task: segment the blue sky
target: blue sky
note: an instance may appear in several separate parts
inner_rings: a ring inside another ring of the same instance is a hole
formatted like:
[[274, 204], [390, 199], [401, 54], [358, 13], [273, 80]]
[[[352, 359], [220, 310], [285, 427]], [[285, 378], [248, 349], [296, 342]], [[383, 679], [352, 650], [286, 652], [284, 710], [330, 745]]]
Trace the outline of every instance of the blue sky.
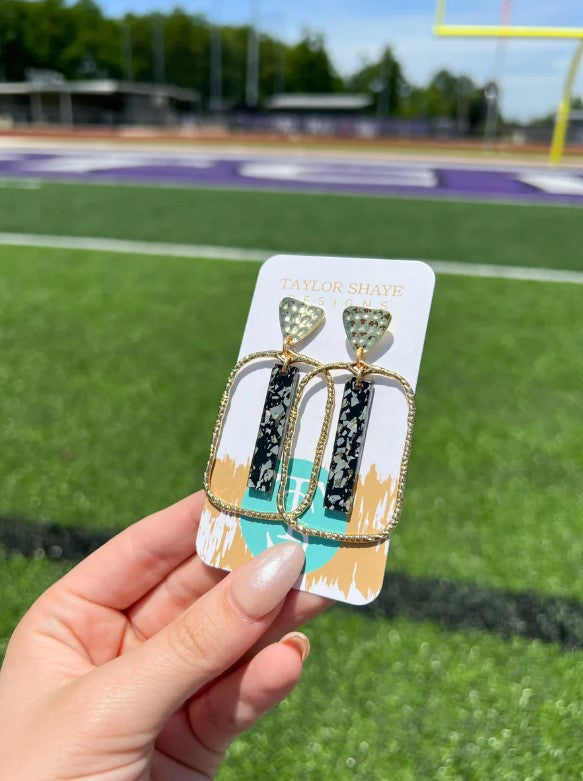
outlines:
[[[121, 15], [127, 11], [169, 10], [179, 3], [185, 10], [227, 23], [247, 23], [253, 18], [258, 19], [260, 29], [277, 35], [290, 42], [298, 39], [305, 27], [323, 33], [335, 67], [343, 75], [355, 70], [362, 61], [374, 60], [386, 45], [391, 45], [403, 65], [407, 78], [415, 83], [423, 83], [440, 68], [466, 73], [481, 82], [494, 77], [496, 41], [490, 40], [472, 40], [436, 39], [431, 32], [434, 13], [434, 0], [289, 0], [147, 0], [102, 0], [101, 5], [109, 15]], [[572, 41], [509, 40], [506, 45], [501, 74], [503, 112], [506, 116], [525, 119], [555, 110], [563, 82], [576, 43]], [[523, 24], [583, 26], [583, 0], [513, 0], [511, 10], [512, 23]], [[499, 23], [502, 0], [484, 0], [472, 5], [465, 0], [448, 0], [448, 21], [455, 23]], [[576, 94], [583, 94], [583, 72], [576, 82]]]

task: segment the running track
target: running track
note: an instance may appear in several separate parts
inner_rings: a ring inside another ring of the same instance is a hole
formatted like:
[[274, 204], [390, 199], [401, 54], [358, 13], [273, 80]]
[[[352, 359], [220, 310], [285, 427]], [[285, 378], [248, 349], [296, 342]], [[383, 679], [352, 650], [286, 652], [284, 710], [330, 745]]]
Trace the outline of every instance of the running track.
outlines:
[[553, 170], [543, 166], [519, 165], [515, 167], [491, 165], [397, 161], [374, 159], [274, 153], [264, 154], [197, 151], [148, 151], [113, 148], [103, 149], [3, 149], [0, 145], [0, 179], [5, 185], [15, 180], [84, 182], [103, 183], [115, 181], [130, 184], [151, 184], [205, 187], [268, 189], [420, 197], [526, 202], [552, 202], [583, 206], [583, 169]]

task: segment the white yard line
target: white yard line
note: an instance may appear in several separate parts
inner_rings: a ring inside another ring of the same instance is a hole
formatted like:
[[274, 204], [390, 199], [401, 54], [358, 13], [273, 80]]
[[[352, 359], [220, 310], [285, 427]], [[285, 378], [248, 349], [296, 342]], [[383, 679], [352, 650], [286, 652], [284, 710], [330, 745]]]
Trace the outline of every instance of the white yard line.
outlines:
[[[61, 236], [17, 233], [0, 233], [0, 245], [11, 246], [43, 247], [53, 249], [71, 249], [110, 252], [137, 255], [166, 256], [196, 259], [210, 259], [255, 262], [261, 262], [278, 252], [273, 251], [209, 245], [197, 245], [90, 237]], [[478, 264], [450, 261], [427, 261], [436, 273], [462, 276], [532, 281], [583, 284], [583, 272], [556, 269]]]
[[0, 233], [0, 245], [38, 247], [57, 249], [72, 249], [111, 252], [138, 255], [165, 256], [199, 259], [207, 259], [262, 262], [275, 253], [264, 250], [251, 250], [218, 246], [196, 245], [89, 237], [60, 236], [36, 234]]
[[8, 178], [0, 178], [0, 189], [13, 189], [36, 190], [41, 188], [41, 183], [39, 180], [27, 178], [26, 179]]
[[483, 264], [474, 264], [451, 261], [427, 261], [436, 273], [465, 276], [528, 281], [553, 282], [576, 284], [583, 284], [583, 272], [547, 268], [523, 267]]

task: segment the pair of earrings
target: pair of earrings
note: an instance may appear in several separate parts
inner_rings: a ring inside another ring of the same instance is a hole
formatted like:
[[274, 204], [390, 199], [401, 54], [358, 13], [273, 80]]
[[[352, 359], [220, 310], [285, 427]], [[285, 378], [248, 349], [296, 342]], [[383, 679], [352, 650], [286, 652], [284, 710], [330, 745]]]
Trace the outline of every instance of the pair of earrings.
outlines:
[[[296, 345], [320, 327], [326, 317], [323, 309], [285, 297], [280, 303], [279, 312], [283, 343], [281, 351], [263, 351], [247, 355], [237, 363], [228, 379], [220, 404], [203, 485], [212, 504], [225, 513], [268, 521], [282, 521], [303, 534], [350, 543], [377, 543], [388, 538], [398, 521], [402, 508], [415, 409], [414, 393], [408, 381], [397, 373], [366, 362], [365, 355], [379, 343], [389, 327], [391, 316], [387, 311], [355, 306], [347, 307], [342, 314], [348, 342], [356, 354], [353, 362], [324, 363], [294, 351]], [[313, 502], [324, 452], [329, 435], [335, 402], [334, 382], [331, 373], [335, 369], [353, 374], [344, 385], [328, 478], [323, 501], [325, 510], [350, 518], [374, 391], [373, 375], [380, 375], [396, 382], [403, 389], [408, 409], [405, 442], [400, 465], [396, 500], [389, 518], [382, 529], [375, 533], [351, 534], [314, 529], [303, 524], [300, 519]], [[234, 381], [242, 368], [254, 361], [267, 358], [276, 360], [271, 373], [247, 482], [248, 489], [270, 497], [274, 488], [280, 463], [281, 473], [277, 499], [277, 513], [248, 509], [226, 502], [214, 493], [211, 484], [216, 455]], [[300, 403], [310, 382], [320, 374], [324, 377], [327, 392], [323, 422], [315, 451], [312, 469], [305, 497], [293, 511], [286, 508], [286, 494], [292, 447]], [[301, 381], [297, 364], [312, 367]]]

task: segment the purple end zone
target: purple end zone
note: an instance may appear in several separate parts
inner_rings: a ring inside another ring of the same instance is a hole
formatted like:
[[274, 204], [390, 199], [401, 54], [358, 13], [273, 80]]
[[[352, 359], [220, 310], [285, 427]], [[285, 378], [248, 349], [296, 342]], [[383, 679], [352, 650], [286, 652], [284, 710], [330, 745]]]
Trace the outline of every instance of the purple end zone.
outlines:
[[396, 196], [555, 203], [583, 206], [583, 171], [571, 169], [555, 171], [539, 166], [510, 168], [492, 166], [410, 162], [376, 162], [355, 158], [284, 157], [280, 155], [231, 156], [204, 152], [147, 152], [112, 148], [107, 150], [81, 149], [58, 151], [0, 150], [0, 178], [79, 182], [113, 182], [194, 187], [242, 188], [308, 192], [328, 192]]

